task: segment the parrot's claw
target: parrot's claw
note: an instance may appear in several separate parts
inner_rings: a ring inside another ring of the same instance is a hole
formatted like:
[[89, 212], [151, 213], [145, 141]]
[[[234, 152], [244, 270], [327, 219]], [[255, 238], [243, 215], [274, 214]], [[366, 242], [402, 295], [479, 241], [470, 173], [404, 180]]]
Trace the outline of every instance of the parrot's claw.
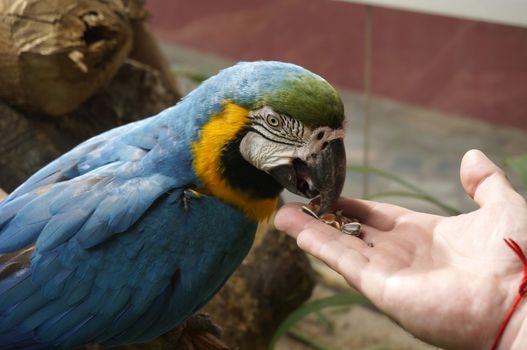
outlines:
[[183, 208], [187, 211], [188, 211], [191, 198], [192, 199], [199, 198], [201, 197], [201, 193], [191, 188], [184, 189], [182, 198]]

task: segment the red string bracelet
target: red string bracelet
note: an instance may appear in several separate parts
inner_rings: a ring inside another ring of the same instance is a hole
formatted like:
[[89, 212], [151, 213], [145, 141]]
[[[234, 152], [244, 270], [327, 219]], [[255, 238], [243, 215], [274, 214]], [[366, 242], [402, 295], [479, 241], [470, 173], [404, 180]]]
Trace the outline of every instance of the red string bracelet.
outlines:
[[520, 246], [512, 239], [504, 239], [505, 243], [512, 249], [521, 261], [523, 268], [523, 276], [520, 284], [518, 289], [518, 293], [501, 324], [495, 339], [490, 349], [495, 350], [497, 349], [504, 331], [510, 320], [513, 314], [517, 308], [520, 302], [525, 296], [527, 293], [527, 260]]

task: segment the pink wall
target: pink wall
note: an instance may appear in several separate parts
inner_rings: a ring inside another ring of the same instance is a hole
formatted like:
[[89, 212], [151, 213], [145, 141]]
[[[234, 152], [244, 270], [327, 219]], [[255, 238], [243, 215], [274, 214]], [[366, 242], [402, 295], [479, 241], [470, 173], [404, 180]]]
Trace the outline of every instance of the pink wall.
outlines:
[[[374, 26], [372, 72], [372, 86], [374, 93], [409, 103], [413, 103], [503, 124], [527, 129], [527, 29], [379, 8], [374, 8]], [[153, 30], [164, 40], [207, 52], [218, 54], [236, 60], [274, 59], [297, 63], [322, 75], [335, 84], [356, 89], [362, 89], [363, 71], [364, 9], [361, 5], [325, 0], [207, 0], [192, 2], [180, 0], [150, 0], [146, 2], [151, 12]]]

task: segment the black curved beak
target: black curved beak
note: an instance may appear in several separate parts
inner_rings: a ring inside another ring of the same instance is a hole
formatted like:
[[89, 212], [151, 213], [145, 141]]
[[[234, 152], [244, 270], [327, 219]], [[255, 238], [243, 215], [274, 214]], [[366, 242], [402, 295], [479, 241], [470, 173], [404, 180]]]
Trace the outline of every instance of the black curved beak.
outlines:
[[310, 198], [320, 195], [320, 213], [327, 212], [333, 204], [340, 196], [344, 184], [346, 173], [346, 161], [345, 148], [342, 139], [336, 139], [331, 141], [317, 154], [315, 154], [305, 161], [296, 158], [291, 164], [279, 166], [270, 170], [270, 174], [282, 185], [291, 192], [305, 197]]

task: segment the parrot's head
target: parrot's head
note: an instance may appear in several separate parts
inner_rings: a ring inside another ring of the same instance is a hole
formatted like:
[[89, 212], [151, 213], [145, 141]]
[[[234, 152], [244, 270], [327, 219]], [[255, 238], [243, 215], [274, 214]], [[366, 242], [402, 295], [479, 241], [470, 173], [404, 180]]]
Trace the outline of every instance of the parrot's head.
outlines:
[[342, 102], [335, 89], [323, 78], [299, 66], [287, 63], [259, 61], [238, 64], [205, 81], [189, 98], [198, 99], [212, 116], [203, 126], [199, 139], [193, 145], [195, 169], [207, 191], [241, 208], [250, 216], [258, 220], [269, 216], [275, 208], [279, 193], [285, 188], [294, 193], [309, 198], [320, 195], [321, 211], [326, 211], [341, 194], [346, 174], [346, 161], [343, 137], [344, 110]]

